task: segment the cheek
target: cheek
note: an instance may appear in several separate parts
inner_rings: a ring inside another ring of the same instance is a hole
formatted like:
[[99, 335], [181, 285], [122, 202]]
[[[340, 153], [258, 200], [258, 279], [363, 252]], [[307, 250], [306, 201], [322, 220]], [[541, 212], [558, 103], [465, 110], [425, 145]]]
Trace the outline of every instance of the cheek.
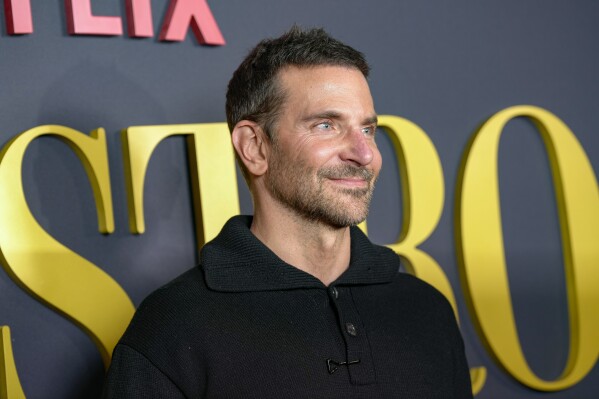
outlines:
[[310, 146], [306, 146], [301, 149], [302, 152], [301, 157], [304, 161], [306, 163], [313, 167], [319, 167], [328, 163], [335, 158], [337, 151], [336, 147], [331, 145], [314, 145]]

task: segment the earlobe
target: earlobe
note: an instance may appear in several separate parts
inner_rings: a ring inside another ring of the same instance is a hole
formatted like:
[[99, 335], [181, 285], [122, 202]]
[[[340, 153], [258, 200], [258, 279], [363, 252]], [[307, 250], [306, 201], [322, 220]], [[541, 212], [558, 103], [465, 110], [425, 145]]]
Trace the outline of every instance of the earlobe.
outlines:
[[266, 172], [268, 164], [264, 139], [264, 134], [260, 126], [253, 121], [242, 120], [236, 124], [232, 132], [232, 143], [239, 158], [249, 172], [253, 175], [258, 176], [262, 175]]

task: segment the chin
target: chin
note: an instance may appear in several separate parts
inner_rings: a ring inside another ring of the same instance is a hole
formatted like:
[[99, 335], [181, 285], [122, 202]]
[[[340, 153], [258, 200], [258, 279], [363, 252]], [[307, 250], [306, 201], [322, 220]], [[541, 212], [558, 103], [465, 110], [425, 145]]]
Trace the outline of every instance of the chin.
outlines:
[[334, 227], [338, 228], [342, 228], [356, 225], [360, 223], [365, 220], [368, 213], [366, 210], [361, 212], [349, 213], [328, 213], [319, 219], [324, 222]]

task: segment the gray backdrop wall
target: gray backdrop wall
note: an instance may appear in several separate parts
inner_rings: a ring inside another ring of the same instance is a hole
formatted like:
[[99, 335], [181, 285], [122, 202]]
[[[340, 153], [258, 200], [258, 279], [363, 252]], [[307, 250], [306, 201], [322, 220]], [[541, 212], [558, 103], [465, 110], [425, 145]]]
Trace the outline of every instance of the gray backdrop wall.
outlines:
[[[599, 393], [599, 369], [597, 365], [577, 386], [555, 393], [536, 392], [520, 384], [497, 365], [482, 344], [467, 309], [457, 267], [453, 209], [460, 160], [472, 135], [484, 120], [510, 105], [529, 104], [545, 108], [564, 120], [579, 139], [595, 171], [599, 171], [599, 139], [597, 134], [599, 101], [599, 1], [572, 1], [512, 0], [490, 1], [326, 0], [282, 1], [268, 0], [212, 0], [208, 2], [227, 44], [219, 47], [200, 46], [190, 31], [185, 42], [161, 43], [157, 37], [170, 1], [152, 0], [155, 38], [68, 36], [63, 0], [32, 1], [34, 34], [18, 36], [7, 35], [4, 11], [0, 9], [0, 147], [26, 129], [45, 124], [60, 124], [85, 132], [102, 126], [107, 132], [116, 229], [112, 235], [98, 233], [92, 192], [83, 168], [68, 146], [53, 138], [37, 139], [26, 152], [23, 173], [28, 203], [41, 225], [57, 239], [109, 273], [122, 286], [136, 305], [150, 292], [194, 265], [197, 257], [184, 139], [176, 137], [161, 143], [151, 161], [145, 188], [146, 234], [134, 235], [129, 232], [119, 130], [130, 126], [219, 122], [224, 121], [224, 95], [229, 77], [247, 51], [263, 37], [278, 35], [295, 23], [308, 27], [323, 26], [334, 36], [364, 52], [373, 67], [370, 83], [378, 114], [399, 115], [419, 125], [433, 141], [441, 159], [445, 185], [445, 207], [438, 227], [422, 247], [440, 263], [456, 293], [470, 365], [487, 367], [488, 378], [478, 398], [592, 398]], [[541, 378], [556, 379], [563, 369], [568, 353], [569, 332], [559, 224], [547, 154], [533, 124], [515, 119], [505, 130], [499, 151], [499, 172], [507, 263], [519, 334], [530, 366]], [[81, 329], [28, 295], [2, 270], [0, 274], [0, 324], [11, 328], [15, 361], [27, 398], [88, 398], [98, 396], [103, 377], [103, 366], [95, 345]], [[383, 244], [396, 241], [402, 219], [399, 177], [395, 167], [386, 167], [379, 182], [368, 221], [371, 240]], [[92, 1], [94, 14], [125, 16], [124, 0]], [[396, 165], [389, 140], [382, 134], [378, 139], [386, 165]], [[244, 213], [252, 212], [248, 194], [240, 181], [241, 208]]]

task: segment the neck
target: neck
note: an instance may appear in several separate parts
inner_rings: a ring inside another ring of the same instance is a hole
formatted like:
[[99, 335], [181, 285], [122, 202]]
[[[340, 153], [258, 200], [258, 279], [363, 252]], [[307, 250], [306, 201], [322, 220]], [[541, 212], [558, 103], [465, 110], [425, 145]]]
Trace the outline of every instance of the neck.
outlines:
[[270, 206], [266, 209], [255, 202], [254, 216], [251, 228], [252, 233], [280, 258], [287, 263], [316, 277], [327, 286], [337, 279], [349, 267], [350, 255], [350, 233], [348, 227], [337, 228], [318, 222], [307, 220], [290, 210]]

